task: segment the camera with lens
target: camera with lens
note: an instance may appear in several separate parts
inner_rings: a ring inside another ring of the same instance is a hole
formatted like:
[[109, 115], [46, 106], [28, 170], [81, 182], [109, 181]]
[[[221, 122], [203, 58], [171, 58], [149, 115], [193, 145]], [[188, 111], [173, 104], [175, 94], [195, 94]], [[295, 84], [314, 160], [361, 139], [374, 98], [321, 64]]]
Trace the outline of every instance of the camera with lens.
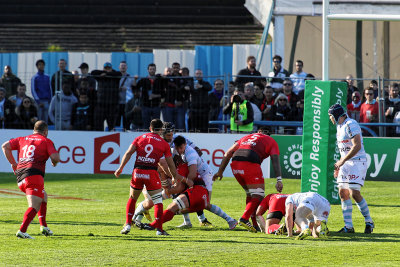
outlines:
[[242, 99], [240, 95], [234, 95], [232, 101], [235, 103], [239, 103], [239, 105], [242, 101]]

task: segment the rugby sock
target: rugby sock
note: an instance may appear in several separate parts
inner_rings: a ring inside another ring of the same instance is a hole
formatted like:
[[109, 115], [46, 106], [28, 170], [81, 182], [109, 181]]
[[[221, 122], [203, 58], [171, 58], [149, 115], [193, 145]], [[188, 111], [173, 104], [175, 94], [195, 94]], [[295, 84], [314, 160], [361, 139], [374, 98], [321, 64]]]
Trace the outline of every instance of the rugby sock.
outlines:
[[248, 220], [249, 220], [250, 217], [256, 209], [260, 203], [262, 201], [259, 198], [255, 197], [250, 199], [252, 200], [251, 201], [247, 203], [245, 211], [243, 215], [242, 216], [243, 219]]
[[143, 213], [145, 210], [143, 206], [143, 202], [145, 202], [144, 201], [140, 202], [135, 211], [134, 214], [136, 216]]
[[137, 217], [135, 219], [137, 222], [141, 222], [144, 217], [144, 215], [136, 215], [138, 216], [134, 215]]
[[184, 219], [184, 223], [187, 224], [191, 224], [189, 213], [185, 213], [187, 214], [183, 214]]
[[370, 216], [369, 208], [367, 203], [365, 199], [364, 198], [361, 202], [357, 203], [356, 204], [360, 211], [364, 217], [365, 218], [365, 222], [373, 222], [371, 217]]
[[37, 212], [34, 208], [30, 207], [29, 207], [25, 213], [24, 215], [22, 224], [20, 228], [20, 231], [25, 233], [26, 232], [29, 225], [34, 218], [36, 216]]
[[163, 223], [170, 221], [174, 217], [174, 213], [173, 212], [169, 210], [165, 210], [163, 213]]
[[200, 222], [202, 222], [206, 220], [206, 218], [204, 214], [204, 213], [203, 209], [202, 211], [198, 211], [197, 214], [197, 216]]
[[39, 221], [41, 226], [47, 227], [46, 218], [47, 206], [47, 202], [42, 201], [44, 202], [41, 203], [40, 211], [39, 209], [38, 215]]
[[352, 207], [352, 203], [351, 199], [347, 199], [349, 200], [342, 201], [342, 210], [345, 226], [345, 227], [350, 228], [354, 227], [353, 226], [352, 217], [352, 212], [353, 208]]
[[132, 218], [134, 214], [135, 208], [136, 200], [130, 197], [127, 203], [126, 210], [126, 224], [132, 224]]
[[251, 217], [251, 218], [253, 225], [256, 229], [258, 228], [258, 224], [256, 218], [256, 211], [257, 207], [252, 214]]
[[224, 219], [228, 222], [232, 220], [232, 218], [228, 215], [219, 207], [215, 205], [211, 204], [211, 207], [209, 211], [215, 214]]
[[154, 227], [158, 229], [159, 230], [163, 230], [162, 226], [163, 222], [163, 204], [161, 203], [157, 203], [159, 204], [155, 204], [154, 209], [154, 214], [155, 218], [154, 223], [155, 221]]

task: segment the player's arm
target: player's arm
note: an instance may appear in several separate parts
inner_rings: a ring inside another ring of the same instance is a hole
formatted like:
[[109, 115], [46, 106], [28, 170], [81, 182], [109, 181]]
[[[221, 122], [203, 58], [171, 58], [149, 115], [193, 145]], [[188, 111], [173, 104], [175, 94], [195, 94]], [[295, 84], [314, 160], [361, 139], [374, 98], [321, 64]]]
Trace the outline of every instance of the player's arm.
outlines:
[[213, 177], [213, 181], [214, 181], [219, 178], [221, 180], [225, 169], [228, 164], [234, 153], [238, 148], [239, 147], [238, 143], [236, 143], [230, 147], [226, 153], [225, 153], [218, 171]]
[[118, 178], [122, 172], [125, 166], [130, 159], [133, 154], [134, 154], [136, 150], [136, 146], [132, 144], [130, 146], [125, 153], [122, 159], [121, 163], [119, 167], [115, 172], [114, 175]]
[[275, 174], [277, 178], [277, 182], [275, 186], [278, 192], [282, 192], [283, 186], [282, 182], [282, 178], [281, 175], [282, 175], [280, 163], [279, 156], [278, 154], [274, 155], [271, 155], [271, 160], [274, 171]]
[[182, 182], [187, 184], [189, 187], [193, 186], [193, 181], [184, 177], [183, 177], [177, 173], [175, 165], [173, 161], [172, 156], [168, 156], [170, 157], [165, 157], [165, 159], [168, 165], [169, 169], [169, 170], [171, 174], [174, 179]]
[[9, 141], [7, 141], [2, 144], [2, 149], [5, 156], [11, 165], [12, 168], [14, 173], [17, 167], [17, 163], [14, 158], [12, 154], [12, 151], [11, 146]]
[[52, 165], [53, 166], [55, 167], [60, 161], [60, 156], [58, 152], [54, 152], [56, 153], [52, 153], [50, 156], [50, 158]]
[[168, 165], [165, 159], [166, 158], [161, 158], [159, 161], [159, 168], [160, 166], [162, 170], [165, 174], [166, 175], [170, 177], [173, 177], [169, 170]]
[[352, 145], [351, 149], [350, 150], [347, 155], [342, 158], [337, 162], [335, 164], [335, 169], [339, 169], [345, 162], [353, 157], [358, 153], [362, 146], [361, 140], [361, 136], [362, 135], [358, 134], [351, 139]]
[[285, 221], [287, 229], [288, 235], [288, 237], [292, 237], [293, 235], [293, 203], [287, 203], [285, 209], [286, 207], [286, 212]]

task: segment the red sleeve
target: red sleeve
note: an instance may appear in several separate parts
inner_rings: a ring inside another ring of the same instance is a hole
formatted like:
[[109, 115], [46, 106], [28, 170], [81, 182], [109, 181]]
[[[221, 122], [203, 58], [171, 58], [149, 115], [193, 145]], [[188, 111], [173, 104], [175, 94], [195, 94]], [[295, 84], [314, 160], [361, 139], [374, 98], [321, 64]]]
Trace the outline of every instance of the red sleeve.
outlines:
[[271, 194], [268, 195], [264, 198], [260, 204], [265, 210], [268, 210], [269, 208], [269, 203], [271, 198]]
[[[270, 148], [271, 146], [269, 153], [271, 155], [278, 155], [280, 154], [278, 145], [276, 141], [272, 138], [271, 138], [269, 142], [270, 144]], [[267, 151], [266, 151], [267, 153], [269, 152]]]
[[20, 137], [19, 137], [17, 138], [16, 138], [9, 140], [10, 146], [11, 146], [11, 150], [19, 150], [19, 141]]
[[51, 155], [55, 153], [59, 153], [58, 152], [55, 147], [53, 142], [49, 139], [47, 139], [47, 149], [48, 155]]
[[168, 143], [166, 141], [165, 144], [165, 149], [164, 153], [165, 157], [172, 157], [171, 150], [171, 149]]
[[139, 137], [137, 137], [133, 140], [132, 145], [135, 145], [133, 146], [138, 147], [137, 142], [138, 144]]

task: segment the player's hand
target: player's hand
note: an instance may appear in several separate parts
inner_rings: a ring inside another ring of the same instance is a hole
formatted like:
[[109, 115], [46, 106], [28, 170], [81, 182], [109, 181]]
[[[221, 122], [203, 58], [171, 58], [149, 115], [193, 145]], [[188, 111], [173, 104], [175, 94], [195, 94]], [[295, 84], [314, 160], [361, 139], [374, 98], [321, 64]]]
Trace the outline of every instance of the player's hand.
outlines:
[[278, 181], [275, 186], [277, 191], [280, 193], [282, 192], [283, 188], [283, 183], [280, 181]]
[[55, 167], [56, 167], [57, 163], [58, 162], [51, 162], [52, 166]]
[[187, 186], [190, 187], [188, 188], [193, 187], [194, 183], [191, 179], [187, 179], [186, 177], [186, 181], [185, 179]]
[[340, 168], [344, 163], [342, 160], [337, 161], [334, 165], [335, 169], [335, 170], [339, 170]]
[[11, 166], [13, 170], [14, 174], [16, 174], [17, 166], [17, 164], [11, 164]]
[[216, 181], [219, 177], [219, 180], [222, 180], [222, 173], [221, 175], [218, 171], [217, 173], [213, 175], [213, 181]]
[[335, 169], [334, 172], [334, 178], [337, 178], [338, 176], [339, 170]]
[[118, 178], [119, 178], [120, 174], [122, 173], [122, 169], [118, 168], [114, 173], [115, 177]]

